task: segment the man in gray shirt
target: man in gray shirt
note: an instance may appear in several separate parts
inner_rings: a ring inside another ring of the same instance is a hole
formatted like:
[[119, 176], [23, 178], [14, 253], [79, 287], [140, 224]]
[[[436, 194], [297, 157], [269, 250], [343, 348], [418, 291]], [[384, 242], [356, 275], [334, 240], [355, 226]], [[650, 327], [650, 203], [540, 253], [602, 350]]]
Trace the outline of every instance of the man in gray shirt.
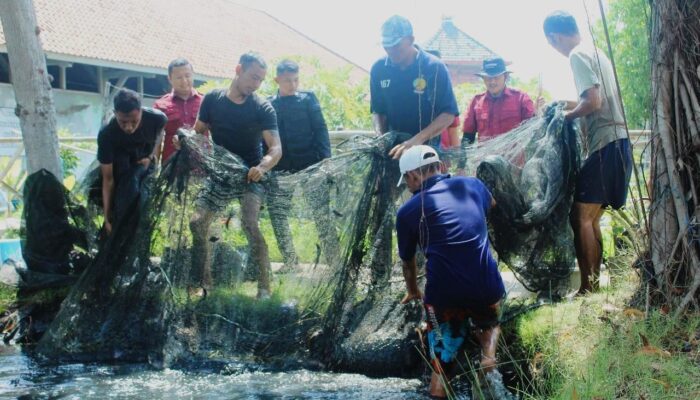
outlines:
[[546, 38], [553, 48], [569, 59], [579, 97], [578, 101], [568, 103], [566, 119], [570, 121], [580, 117], [584, 136], [583, 145], [586, 158], [577, 177], [574, 203], [570, 216], [574, 235], [577, 258], [581, 275], [580, 295], [597, 289], [602, 255], [602, 236], [599, 223], [606, 206], [618, 209], [625, 205], [632, 168], [632, 151], [625, 127], [620, 100], [611, 63], [602, 51], [594, 48], [586, 50], [581, 44], [581, 39], [576, 22], [571, 14], [561, 11], [556, 11], [546, 17], [543, 25]]

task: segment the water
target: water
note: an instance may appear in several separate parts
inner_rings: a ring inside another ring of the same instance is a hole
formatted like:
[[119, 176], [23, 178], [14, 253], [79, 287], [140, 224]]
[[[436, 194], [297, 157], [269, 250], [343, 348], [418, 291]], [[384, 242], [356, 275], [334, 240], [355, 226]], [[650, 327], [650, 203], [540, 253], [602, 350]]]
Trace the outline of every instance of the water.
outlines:
[[215, 369], [201, 368], [194, 370], [154, 370], [143, 364], [116, 365], [68, 364], [49, 367], [41, 366], [15, 348], [0, 346], [0, 398], [43, 399], [131, 399], [135, 398], [154, 399], [377, 399], [426, 399], [425, 389], [419, 380], [394, 378], [372, 379], [362, 375], [319, 372], [300, 370], [283, 372], [271, 371], [233, 363]]

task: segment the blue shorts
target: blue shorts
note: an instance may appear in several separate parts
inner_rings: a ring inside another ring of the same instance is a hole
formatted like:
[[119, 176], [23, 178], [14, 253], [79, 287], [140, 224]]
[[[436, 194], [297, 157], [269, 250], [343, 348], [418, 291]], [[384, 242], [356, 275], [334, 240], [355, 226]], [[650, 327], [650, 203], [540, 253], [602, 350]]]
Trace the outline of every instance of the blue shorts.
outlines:
[[600, 204], [604, 207], [610, 206], [614, 209], [619, 209], [625, 205], [632, 171], [632, 150], [628, 139], [620, 139], [608, 144], [590, 155], [579, 172], [577, 179], [574, 197], [574, 202]]
[[500, 313], [500, 301], [488, 306], [474, 306], [455, 308], [436, 308], [429, 304], [424, 304], [427, 319], [428, 331], [427, 339], [430, 351], [430, 361], [436, 371], [443, 370], [451, 365], [461, 348], [470, 328], [470, 321], [476, 327], [484, 329], [495, 327], [499, 325]]

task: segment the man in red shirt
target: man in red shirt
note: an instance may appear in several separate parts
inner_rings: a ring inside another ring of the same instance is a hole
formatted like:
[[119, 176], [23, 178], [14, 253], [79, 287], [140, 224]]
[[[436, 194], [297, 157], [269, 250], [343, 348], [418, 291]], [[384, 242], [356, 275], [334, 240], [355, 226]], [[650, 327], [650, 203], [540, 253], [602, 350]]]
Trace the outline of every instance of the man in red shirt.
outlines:
[[158, 151], [158, 159], [165, 163], [176, 150], [173, 144], [173, 138], [176, 134], [177, 130], [182, 127], [192, 129], [194, 126], [203, 96], [193, 88], [194, 78], [193, 67], [185, 58], [179, 58], [170, 62], [168, 69], [168, 79], [172, 87], [172, 91], [159, 99], [154, 104], [154, 108], [159, 110], [166, 114], [168, 121], [165, 127], [165, 133], [164, 142], [162, 146], [162, 157], [160, 153], [161, 143], [157, 145]]
[[463, 126], [464, 135], [461, 143], [474, 143], [478, 131], [480, 141], [486, 141], [507, 132], [516, 127], [523, 121], [533, 116], [535, 112], [533, 102], [527, 94], [519, 90], [506, 87], [510, 71], [507, 71], [503, 58], [484, 59], [482, 71], [477, 74], [483, 78], [487, 91], [474, 97], [465, 115]]

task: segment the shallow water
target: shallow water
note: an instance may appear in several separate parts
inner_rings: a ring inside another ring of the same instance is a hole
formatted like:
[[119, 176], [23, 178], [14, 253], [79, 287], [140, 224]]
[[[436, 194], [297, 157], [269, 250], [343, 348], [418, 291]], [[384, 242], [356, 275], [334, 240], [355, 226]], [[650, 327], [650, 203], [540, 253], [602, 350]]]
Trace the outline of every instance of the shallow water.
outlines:
[[15, 348], [0, 346], [0, 398], [45, 399], [53, 398], [70, 399], [120, 399], [131, 398], [158, 399], [320, 399], [426, 399], [424, 388], [419, 380], [395, 378], [372, 379], [362, 375], [319, 372], [304, 370], [281, 372], [266, 371], [261, 368], [232, 363], [215, 369], [200, 368], [196, 370], [154, 370], [143, 364], [109, 365], [101, 364], [67, 364], [49, 367], [41, 366]]

